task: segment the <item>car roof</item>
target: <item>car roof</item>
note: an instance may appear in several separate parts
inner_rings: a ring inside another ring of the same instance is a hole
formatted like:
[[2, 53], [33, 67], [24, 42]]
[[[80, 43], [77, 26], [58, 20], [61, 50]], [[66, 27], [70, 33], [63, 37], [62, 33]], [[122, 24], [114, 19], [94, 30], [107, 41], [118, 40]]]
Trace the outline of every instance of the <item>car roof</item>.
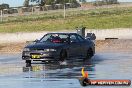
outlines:
[[46, 33], [49, 34], [66, 34], [67, 35], [76, 34], [78, 33]]

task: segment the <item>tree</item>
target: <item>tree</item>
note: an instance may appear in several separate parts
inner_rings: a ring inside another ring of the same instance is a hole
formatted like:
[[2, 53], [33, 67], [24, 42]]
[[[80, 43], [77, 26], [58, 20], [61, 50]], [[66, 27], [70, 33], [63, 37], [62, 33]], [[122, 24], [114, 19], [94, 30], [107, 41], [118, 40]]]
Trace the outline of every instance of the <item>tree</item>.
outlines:
[[86, 2], [86, 0], [78, 0], [81, 2]]
[[56, 0], [55, 3], [60, 4], [69, 3], [69, 0]]
[[41, 6], [43, 6], [47, 3], [45, 2], [50, 0], [30, 0], [31, 2], [35, 2], [39, 4]]
[[[45, 4], [50, 5], [54, 3], [57, 4], [71, 3], [77, 3], [77, 1], [75, 0], [25, 0], [24, 5], [24, 6], [28, 7], [29, 6], [29, 2], [35, 2], [39, 4], [40, 6], [44, 6]], [[82, 0], [84, 1], [86, 0]]]
[[93, 5], [98, 6], [106, 5], [115, 4], [119, 4], [118, 0], [103, 0], [99, 1], [97, 0], [93, 3]]
[[101, 0], [104, 2], [108, 4], [118, 4], [118, 0]]
[[9, 9], [9, 4], [1, 4], [0, 6], [0, 10], [7, 9]]
[[23, 5], [24, 7], [28, 7], [29, 5], [29, 0], [25, 0]]
[[55, 0], [46, 0], [46, 4], [49, 5], [53, 4], [54, 2], [55, 4]]

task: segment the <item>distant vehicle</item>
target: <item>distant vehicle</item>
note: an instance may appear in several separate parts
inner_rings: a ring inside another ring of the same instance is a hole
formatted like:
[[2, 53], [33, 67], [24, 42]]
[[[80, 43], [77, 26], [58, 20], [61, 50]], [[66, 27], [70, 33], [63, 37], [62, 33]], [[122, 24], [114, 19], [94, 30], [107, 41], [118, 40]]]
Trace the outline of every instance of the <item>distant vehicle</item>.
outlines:
[[22, 55], [22, 59], [27, 61], [26, 62], [27, 64], [31, 64], [31, 61], [43, 61], [50, 60], [63, 61], [68, 58], [73, 57], [81, 57], [85, 59], [87, 58], [91, 58], [95, 53], [95, 45], [91, 40], [87, 40], [80, 36], [79, 34], [75, 33], [49, 33], [45, 35], [39, 40], [37, 40], [32, 44], [30, 44], [26, 46], [25, 47], [23, 50]]

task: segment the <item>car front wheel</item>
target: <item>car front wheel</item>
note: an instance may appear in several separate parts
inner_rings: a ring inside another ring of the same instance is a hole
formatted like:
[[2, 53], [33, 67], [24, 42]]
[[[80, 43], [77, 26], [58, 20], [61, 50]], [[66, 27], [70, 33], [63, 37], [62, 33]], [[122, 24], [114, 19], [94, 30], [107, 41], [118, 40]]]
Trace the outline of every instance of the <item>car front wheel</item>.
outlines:
[[26, 60], [26, 67], [30, 67], [31, 65], [31, 60]]
[[62, 50], [60, 54], [60, 61], [64, 61], [67, 57], [67, 52], [64, 50]]

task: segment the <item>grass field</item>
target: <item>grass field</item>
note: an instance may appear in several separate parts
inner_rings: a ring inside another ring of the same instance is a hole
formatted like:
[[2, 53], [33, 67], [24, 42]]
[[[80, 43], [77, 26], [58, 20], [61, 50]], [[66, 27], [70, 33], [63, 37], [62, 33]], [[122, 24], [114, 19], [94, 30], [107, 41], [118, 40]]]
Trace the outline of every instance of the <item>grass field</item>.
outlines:
[[0, 22], [0, 32], [10, 32], [8, 33], [15, 32], [27, 32], [44, 31], [48, 31], [65, 30], [71, 30], [75, 29], [75, 28], [80, 26], [84, 26], [88, 29], [105, 29], [122, 28], [132, 28], [132, 7], [123, 7], [119, 8], [112, 8], [102, 9], [86, 10], [74, 10], [76, 11], [68, 10], [66, 12], [66, 17], [64, 20], [63, 15], [63, 11], [58, 12], [46, 13], [39, 15], [22, 16], [12, 17], [6, 17], [3, 22]]

